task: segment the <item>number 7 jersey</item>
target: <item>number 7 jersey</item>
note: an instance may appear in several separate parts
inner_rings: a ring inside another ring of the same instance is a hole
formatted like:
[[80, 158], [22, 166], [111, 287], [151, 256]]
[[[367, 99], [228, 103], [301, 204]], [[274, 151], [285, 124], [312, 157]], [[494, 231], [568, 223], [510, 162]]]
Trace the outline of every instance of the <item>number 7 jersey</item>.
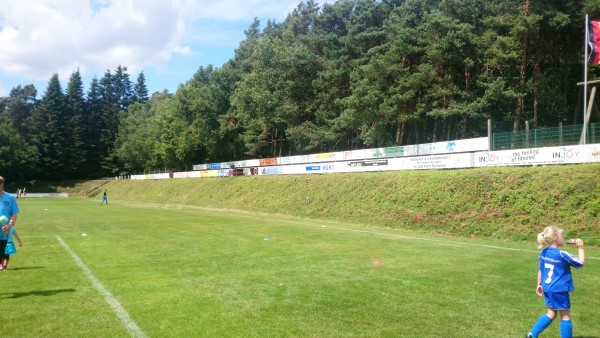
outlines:
[[562, 251], [554, 247], [547, 247], [541, 251], [539, 258], [539, 270], [541, 271], [542, 281], [542, 288], [544, 292], [566, 292], [574, 290], [573, 281], [570, 267], [581, 268], [583, 265], [579, 258], [565, 251]]

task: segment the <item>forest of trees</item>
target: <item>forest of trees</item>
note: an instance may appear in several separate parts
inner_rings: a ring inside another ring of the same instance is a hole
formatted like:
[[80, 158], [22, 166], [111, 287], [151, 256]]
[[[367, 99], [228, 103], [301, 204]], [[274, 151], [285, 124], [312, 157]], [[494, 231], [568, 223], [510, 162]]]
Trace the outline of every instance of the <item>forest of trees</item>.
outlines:
[[[13, 181], [79, 179], [121, 175], [159, 169], [189, 170], [193, 164], [421, 143], [486, 136], [488, 118], [505, 131], [517, 131], [527, 121], [535, 128], [581, 123], [582, 89], [575, 84], [583, 80], [584, 13], [600, 13], [599, 1], [529, 0], [344, 0], [322, 5], [310, 0], [302, 3], [281, 23], [268, 21], [262, 29], [257, 19], [249, 27], [233, 58], [220, 67], [200, 66], [174, 93], [156, 92], [149, 97], [143, 72], [132, 82], [125, 66], [120, 65], [113, 71], [108, 70], [100, 80], [94, 79], [85, 94], [79, 70], [73, 72], [64, 90], [57, 75], [52, 76], [44, 93], [39, 97], [34, 85], [18, 86], [0, 100], [0, 150], [2, 175]], [[589, 77], [593, 79], [598, 66], [590, 66]]]

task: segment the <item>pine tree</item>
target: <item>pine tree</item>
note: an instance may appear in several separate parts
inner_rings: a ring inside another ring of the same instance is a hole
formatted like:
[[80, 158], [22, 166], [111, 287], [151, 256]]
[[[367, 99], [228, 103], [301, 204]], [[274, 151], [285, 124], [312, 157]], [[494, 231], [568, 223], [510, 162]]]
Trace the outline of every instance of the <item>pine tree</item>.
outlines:
[[66, 133], [66, 126], [67, 122], [64, 115], [65, 107], [65, 99], [62, 90], [58, 74], [54, 74], [49, 81], [47, 88], [39, 104], [33, 112], [33, 124], [35, 132], [32, 137], [40, 155], [40, 172], [41, 178], [49, 180], [59, 180], [65, 178], [65, 171], [66, 159], [65, 152], [67, 144]]
[[65, 135], [66, 141], [65, 155], [66, 159], [65, 167], [66, 173], [68, 178], [83, 178], [87, 173], [84, 166], [86, 160], [87, 154], [85, 147], [86, 140], [85, 115], [85, 100], [83, 92], [83, 84], [79, 69], [71, 75], [65, 96], [66, 102], [65, 113], [66, 111], [66, 126], [69, 133]]
[[143, 71], [139, 73], [136, 83], [133, 88], [133, 92], [132, 99], [135, 102], [143, 102], [148, 101], [149, 98], [148, 91], [145, 81], [146, 81], [145, 76]]

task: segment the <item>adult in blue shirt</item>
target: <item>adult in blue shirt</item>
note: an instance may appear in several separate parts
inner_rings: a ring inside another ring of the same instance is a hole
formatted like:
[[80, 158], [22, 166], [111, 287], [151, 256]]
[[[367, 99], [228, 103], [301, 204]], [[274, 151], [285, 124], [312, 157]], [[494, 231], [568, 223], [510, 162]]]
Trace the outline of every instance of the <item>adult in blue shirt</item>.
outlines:
[[565, 251], [558, 249], [565, 244], [564, 231], [556, 226], [547, 226], [542, 233], [538, 234], [538, 241], [542, 250], [539, 257], [539, 265], [537, 281], [536, 294], [544, 297], [547, 308], [547, 313], [539, 318], [526, 337], [531, 338], [535, 338], [550, 325], [558, 313], [561, 319], [560, 326], [561, 338], [572, 338], [572, 323], [570, 310], [571, 306], [569, 292], [574, 291], [573, 281], [571, 271], [571, 267], [580, 268], [584, 265], [585, 258], [584, 251], [584, 244], [581, 239], [571, 240], [568, 242], [577, 246], [578, 250], [578, 256], [576, 257]]
[[7, 224], [3, 225], [0, 234], [0, 257], [4, 258], [6, 246], [8, 239], [8, 233], [13, 226], [16, 222], [19, 211], [16, 198], [10, 194], [4, 191], [4, 178], [0, 175], [0, 215], [4, 216], [9, 220]]

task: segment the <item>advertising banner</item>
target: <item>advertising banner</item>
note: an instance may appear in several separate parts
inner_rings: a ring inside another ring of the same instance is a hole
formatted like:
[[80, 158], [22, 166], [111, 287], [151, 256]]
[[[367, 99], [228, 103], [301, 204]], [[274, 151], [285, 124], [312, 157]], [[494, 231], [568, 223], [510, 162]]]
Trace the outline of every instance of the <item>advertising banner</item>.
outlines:
[[262, 175], [272, 175], [283, 174], [283, 170], [281, 166], [277, 166], [275, 167], [267, 167], [259, 168], [259, 174]]
[[201, 178], [212, 177], [218, 177], [218, 170], [205, 170], [200, 172], [200, 176]]
[[187, 177], [190, 178], [200, 178], [201, 176], [201, 172], [199, 171], [190, 171], [192, 172], [187, 172]]
[[233, 162], [232, 163], [236, 169], [237, 168], [255, 167], [260, 165], [258, 158], [253, 160], [245, 160]]
[[266, 158], [264, 159], [259, 159], [259, 165], [262, 166], [268, 166], [277, 165], [277, 158]]
[[486, 152], [475, 152], [475, 167], [492, 166], [508, 166], [531, 165], [566, 164], [570, 164], [592, 162], [600, 162], [600, 144], [594, 144], [590, 145], [582, 145], [553, 147], [522, 149]]
[[341, 160], [343, 159], [343, 152], [332, 152], [328, 153], [325, 153], [309, 155], [310, 162], [327, 162]]
[[346, 151], [342, 152], [342, 159], [345, 160], [349, 160], [362, 159], [369, 158], [366, 153], [366, 150], [362, 149], [358, 150], [356, 150]]
[[296, 164], [305, 163], [309, 163], [310, 159], [309, 155], [297, 155], [299, 156], [280, 157], [277, 164], [282, 165]]
[[417, 154], [406, 154], [409, 155], [420, 155], [437, 154], [448, 153], [463, 152], [482, 151], [488, 149], [488, 137], [483, 137], [481, 138], [477, 138], [451, 141], [422, 144], [418, 145]]
[[448, 154], [438, 155], [422, 156], [406, 158], [401, 169], [406, 170], [437, 169], [452, 169], [473, 167], [472, 153], [461, 153], [457, 154]]
[[371, 158], [394, 157], [400, 157], [405, 156], [405, 147], [403, 146], [399, 146], [395, 147], [379, 148], [369, 149], [370, 156], [364, 158]]

